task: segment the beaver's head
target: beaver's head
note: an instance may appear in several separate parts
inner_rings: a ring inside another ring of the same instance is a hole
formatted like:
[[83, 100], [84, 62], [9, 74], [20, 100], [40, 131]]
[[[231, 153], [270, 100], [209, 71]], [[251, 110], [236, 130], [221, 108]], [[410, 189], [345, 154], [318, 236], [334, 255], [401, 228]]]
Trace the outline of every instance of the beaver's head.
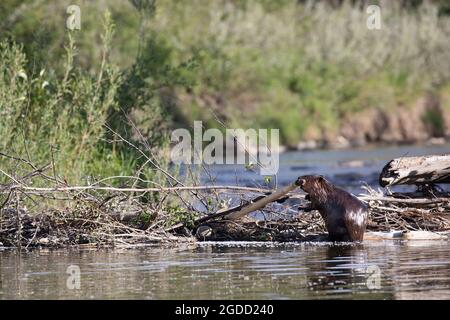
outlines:
[[301, 189], [310, 195], [310, 198], [314, 198], [318, 200], [324, 200], [329, 193], [332, 192], [333, 187], [323, 176], [317, 175], [305, 175], [297, 178], [296, 183]]

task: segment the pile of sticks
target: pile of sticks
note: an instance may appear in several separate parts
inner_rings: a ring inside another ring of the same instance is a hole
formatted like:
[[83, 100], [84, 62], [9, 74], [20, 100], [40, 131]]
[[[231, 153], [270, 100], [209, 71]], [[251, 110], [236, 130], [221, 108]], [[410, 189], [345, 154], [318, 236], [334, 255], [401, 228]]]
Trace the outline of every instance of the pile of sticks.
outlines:
[[[446, 194], [438, 198], [431, 198], [427, 196], [405, 198], [405, 194], [401, 196], [397, 194], [388, 195], [381, 195], [369, 187], [366, 193], [358, 197], [369, 204], [370, 214], [367, 227], [367, 231], [389, 232], [394, 231], [426, 231], [441, 232], [450, 230], [450, 195]], [[289, 241], [318, 241], [323, 240], [326, 229], [318, 211], [306, 212], [301, 209], [295, 214], [289, 218], [273, 220], [255, 220], [247, 217], [238, 221], [228, 219], [212, 220], [202, 223], [202, 227], [207, 226], [211, 229], [206, 239], [220, 241], [224, 240]], [[259, 210], [264, 213], [271, 214], [274, 209], [269, 206]], [[282, 211], [279, 207], [276, 211]], [[202, 239], [201, 233], [198, 238]], [[306, 201], [300, 197], [302, 202]]]
[[[233, 186], [186, 186], [180, 183], [174, 186], [145, 188], [136, 186], [135, 181], [139, 181], [140, 177], [108, 177], [84, 186], [72, 186], [56, 175], [53, 164], [37, 166], [28, 160], [8, 155], [0, 152], [0, 156], [14, 162], [16, 170], [12, 173], [0, 168], [1, 181], [0, 186], [0, 246], [29, 247], [40, 245], [45, 246], [77, 245], [84, 244], [130, 246], [141, 244], [173, 244], [184, 243], [195, 240], [192, 230], [196, 224], [186, 223], [204, 214], [194, 209], [194, 202], [206, 202], [206, 195], [210, 198], [210, 192], [218, 192], [240, 194], [244, 193], [261, 194], [268, 193], [267, 189]], [[114, 187], [108, 183], [115, 179], [126, 180], [131, 187]], [[180, 205], [175, 212], [168, 200], [174, 197]], [[180, 223], [176, 221], [181, 217], [188, 217]], [[218, 212], [217, 217], [223, 216]]]
[[[48, 171], [53, 171], [51, 165], [39, 167], [26, 160], [0, 154], [25, 165], [29, 171], [20, 175], [7, 172], [0, 168], [4, 183], [0, 184], [0, 245], [7, 246], [27, 247], [39, 245], [52, 246], [84, 244], [131, 246], [138, 244], [189, 242], [195, 240], [194, 235], [200, 240], [254, 240], [277, 241], [305, 241], [327, 232], [318, 211], [307, 212], [302, 209], [309, 204], [294, 183], [278, 190], [233, 186], [192, 186], [178, 185], [167, 187], [140, 188], [135, 186], [117, 188], [106, 183], [115, 177], [106, 178], [86, 186], [72, 186]], [[369, 204], [371, 211], [368, 231], [401, 231], [414, 230], [443, 231], [450, 230], [450, 195], [427, 181], [415, 193], [394, 193], [368, 188], [359, 198]], [[219, 194], [229, 193], [242, 200], [239, 205], [201, 213], [195, 209], [194, 203]], [[174, 215], [166, 200], [175, 196], [183, 205]], [[400, 179], [396, 178], [379, 181], [388, 181], [386, 187], [402, 181], [418, 181], [411, 177]], [[253, 219], [248, 214], [258, 212], [273, 218], [263, 219]], [[142, 201], [143, 196], [156, 194], [152, 201]], [[290, 205], [276, 203], [283, 198], [290, 198]], [[441, 174], [433, 174], [441, 181], [445, 181]], [[178, 218], [183, 215], [190, 218], [177, 222]], [[284, 211], [289, 213], [280, 218], [278, 214]], [[382, 175], [387, 176], [391, 171], [383, 170]], [[138, 177], [120, 177], [134, 180]], [[292, 207], [292, 198], [297, 202]]]

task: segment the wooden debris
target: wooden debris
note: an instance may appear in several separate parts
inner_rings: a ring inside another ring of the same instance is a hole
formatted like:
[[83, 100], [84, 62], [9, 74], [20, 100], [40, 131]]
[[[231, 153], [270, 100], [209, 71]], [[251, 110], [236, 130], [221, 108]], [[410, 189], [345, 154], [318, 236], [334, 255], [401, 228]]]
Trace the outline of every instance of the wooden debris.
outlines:
[[382, 187], [403, 184], [412, 184], [416, 185], [440, 183], [450, 183], [450, 155], [432, 155], [416, 157], [405, 157], [393, 159], [383, 168], [379, 178], [379, 183]]
[[[255, 198], [250, 201], [234, 207], [220, 210], [216, 212], [199, 218], [194, 221], [194, 226], [196, 227], [206, 222], [218, 219], [223, 217], [227, 219], [235, 220], [240, 219], [252, 212], [259, 210], [263, 208], [268, 204], [276, 201], [282, 198], [287, 195], [298, 187], [295, 182], [294, 183], [280, 190], [267, 195], [259, 196]], [[179, 223], [166, 229], [168, 232], [177, 230], [184, 226], [184, 223]]]
[[226, 216], [226, 218], [235, 220], [243, 217], [250, 213], [258, 210], [262, 208], [268, 204], [277, 200], [284, 196], [298, 187], [296, 182], [285, 187], [280, 190], [276, 191], [269, 195], [265, 196], [260, 199], [256, 201], [251, 203], [240, 210], [236, 212], [231, 213]]
[[[132, 246], [148, 243], [173, 243], [184, 242], [188, 239], [211, 240], [310, 241], [326, 240], [323, 220], [317, 211], [307, 212], [308, 203], [300, 192], [293, 192], [298, 186], [293, 183], [279, 190], [262, 189], [239, 186], [189, 186], [179, 185], [168, 187], [139, 188], [133, 183], [132, 187], [114, 187], [106, 183], [111, 178], [105, 178], [86, 186], [71, 186], [56, 176], [47, 175], [48, 165], [41, 167], [26, 163], [32, 170], [11, 173], [0, 170], [5, 182], [0, 187], [0, 242], [7, 246], [59, 245], [92, 243], [96, 244]], [[367, 241], [372, 238], [393, 239], [444, 239], [450, 231], [450, 194], [442, 190], [422, 190], [418, 192], [389, 194], [366, 187], [367, 193], [358, 197], [370, 206]], [[385, 167], [379, 181], [388, 184], [450, 182], [450, 164], [448, 155], [394, 159]], [[210, 213], [195, 211], [193, 203], [210, 198], [211, 193], [218, 194], [217, 190], [242, 195], [240, 205]], [[293, 208], [286, 209], [283, 219], [274, 219], [283, 209], [271, 204], [287, 196], [298, 200], [294, 207], [300, 211], [298, 215], [292, 215]], [[169, 195], [183, 203], [174, 214], [164, 203]], [[142, 202], [141, 197], [151, 192], [161, 194], [159, 202]], [[257, 211], [271, 217], [266, 220], [255, 220], [248, 214]], [[46, 202], [63, 204], [49, 209]], [[27, 203], [33, 206], [33, 211], [27, 208]], [[172, 224], [167, 223], [174, 220], [182, 222]]]

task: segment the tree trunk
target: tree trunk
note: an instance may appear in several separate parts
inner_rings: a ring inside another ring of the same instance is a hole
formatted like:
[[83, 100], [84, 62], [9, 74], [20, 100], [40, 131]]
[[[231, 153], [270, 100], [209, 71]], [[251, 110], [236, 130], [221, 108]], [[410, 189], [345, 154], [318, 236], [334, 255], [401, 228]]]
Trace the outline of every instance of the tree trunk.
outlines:
[[432, 155], [416, 157], [407, 157], [392, 159], [383, 169], [379, 178], [379, 183], [382, 187], [401, 184], [413, 184], [418, 185], [438, 183], [450, 183], [450, 154], [446, 155]]

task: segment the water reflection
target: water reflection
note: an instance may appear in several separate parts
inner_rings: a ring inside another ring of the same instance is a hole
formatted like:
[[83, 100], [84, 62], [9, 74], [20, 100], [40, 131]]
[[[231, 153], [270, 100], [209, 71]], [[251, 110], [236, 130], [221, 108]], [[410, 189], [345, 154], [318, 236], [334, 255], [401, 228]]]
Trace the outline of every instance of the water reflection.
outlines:
[[[450, 248], [447, 242], [422, 242], [399, 243], [386, 242], [373, 244], [349, 245], [309, 244], [259, 244], [245, 245], [236, 243], [227, 245], [215, 244], [204, 244], [197, 248], [184, 251], [152, 248], [128, 250], [38, 250], [27, 253], [12, 251], [0, 251], [0, 299], [40, 299], [77, 299], [81, 298], [94, 299], [104, 298], [147, 299], [328, 299], [410, 299], [431, 298], [450, 299]], [[79, 265], [81, 272], [81, 290], [72, 290], [67, 287], [67, 269], [68, 265]], [[370, 276], [376, 275], [367, 268], [374, 267], [379, 268], [379, 282], [371, 281]]]

